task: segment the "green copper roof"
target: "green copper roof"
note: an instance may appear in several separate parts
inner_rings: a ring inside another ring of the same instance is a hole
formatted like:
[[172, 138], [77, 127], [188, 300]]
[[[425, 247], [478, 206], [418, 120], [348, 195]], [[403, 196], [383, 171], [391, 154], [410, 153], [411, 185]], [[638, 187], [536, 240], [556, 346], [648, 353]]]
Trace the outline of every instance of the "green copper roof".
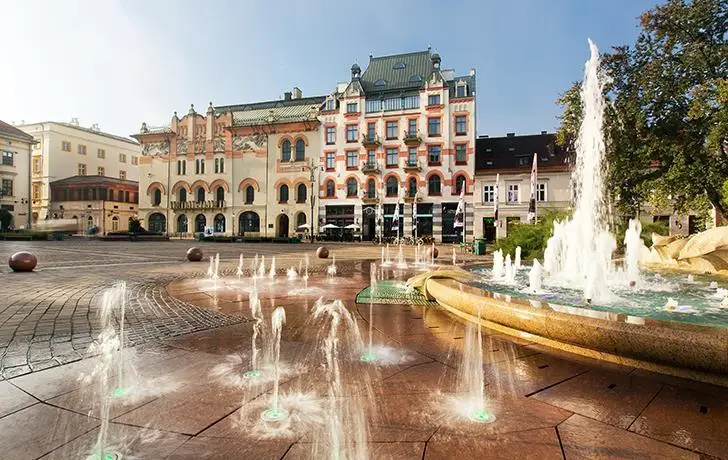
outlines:
[[[409, 53], [378, 57], [372, 57], [366, 70], [361, 77], [361, 83], [364, 90], [367, 94], [379, 92], [386, 92], [396, 90], [418, 89], [424, 86], [424, 81], [428, 79], [434, 69], [429, 51]], [[421, 79], [413, 78], [417, 74]]]
[[318, 101], [316, 103], [300, 104], [296, 105], [282, 104], [273, 107], [255, 108], [239, 111], [233, 111], [233, 126], [247, 126], [274, 123], [281, 123], [301, 121], [316, 119], [316, 111], [322, 102]]

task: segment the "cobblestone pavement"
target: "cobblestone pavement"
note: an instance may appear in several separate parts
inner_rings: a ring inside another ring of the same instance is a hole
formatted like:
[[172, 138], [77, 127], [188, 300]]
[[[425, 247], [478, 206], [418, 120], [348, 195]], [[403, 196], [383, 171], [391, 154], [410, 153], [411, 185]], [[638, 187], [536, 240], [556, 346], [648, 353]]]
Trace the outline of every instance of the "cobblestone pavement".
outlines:
[[[98, 311], [102, 292], [119, 280], [127, 281], [129, 297], [125, 325], [127, 344], [133, 345], [241, 322], [244, 318], [193, 306], [170, 297], [164, 286], [179, 278], [201, 276], [207, 269], [207, 263], [188, 263], [184, 259], [187, 248], [198, 243], [186, 241], [153, 242], [147, 243], [107, 242], [79, 238], [61, 242], [0, 242], [0, 294], [0, 378], [5, 379], [81, 359], [100, 330]], [[268, 258], [277, 256], [279, 270], [297, 265], [303, 254], [310, 254], [312, 264], [317, 262], [312, 253], [318, 245], [304, 244], [261, 244], [199, 243], [207, 257], [219, 252], [221, 260], [221, 274], [233, 274], [241, 252], [246, 253], [249, 262], [255, 253]], [[369, 244], [335, 244], [327, 244], [338, 260], [379, 258], [380, 248]], [[38, 257], [38, 266], [35, 273], [12, 273], [4, 263], [12, 253], [24, 250], [32, 252]], [[323, 261], [312, 267], [312, 271], [322, 270]], [[408, 248], [407, 254], [412, 257], [412, 249]]]

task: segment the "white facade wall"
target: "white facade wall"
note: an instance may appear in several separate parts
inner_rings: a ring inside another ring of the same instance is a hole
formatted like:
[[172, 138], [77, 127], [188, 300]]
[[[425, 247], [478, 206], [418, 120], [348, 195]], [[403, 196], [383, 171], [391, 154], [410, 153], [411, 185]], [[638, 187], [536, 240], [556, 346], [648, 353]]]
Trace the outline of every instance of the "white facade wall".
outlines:
[[7, 165], [0, 162], [0, 185], [4, 179], [12, 181], [11, 195], [0, 195], [0, 205], [8, 209], [13, 216], [13, 226], [17, 229], [22, 228], [30, 228], [32, 223], [30, 219], [31, 214], [30, 205], [30, 160], [32, 148], [32, 143], [15, 138], [0, 136], [0, 152], [10, 152], [12, 156], [12, 164]]

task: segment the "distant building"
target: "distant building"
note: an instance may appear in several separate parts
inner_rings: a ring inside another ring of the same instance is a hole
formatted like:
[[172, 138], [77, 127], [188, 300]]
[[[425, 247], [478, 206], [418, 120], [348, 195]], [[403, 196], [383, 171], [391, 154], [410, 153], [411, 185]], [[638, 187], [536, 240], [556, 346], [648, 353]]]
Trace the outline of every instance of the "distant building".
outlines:
[[2, 157], [0, 163], [0, 208], [9, 211], [12, 216], [12, 222], [8, 225], [18, 229], [22, 227], [31, 228], [30, 179], [30, 161], [32, 149], [35, 142], [32, 136], [7, 123], [0, 121], [0, 153]]
[[34, 220], [48, 218], [50, 210], [53, 206], [51, 202], [50, 183], [62, 179], [75, 176], [102, 176], [139, 182], [138, 163], [141, 147], [132, 139], [100, 131], [96, 125], [89, 128], [81, 127], [75, 119], [71, 123], [53, 122], [45, 122], [19, 125], [18, 128], [31, 135], [37, 142], [33, 151], [31, 168], [32, 180], [31, 196], [32, 202], [32, 216]]
[[[474, 197], [475, 219], [475, 237], [484, 237], [489, 241], [507, 236], [509, 227], [527, 219], [531, 188], [530, 178], [534, 155], [538, 157], [536, 198], [537, 202], [537, 214], [550, 210], [564, 210], [571, 205], [571, 158], [568, 152], [556, 144], [554, 134], [543, 131], [539, 134], [516, 136], [513, 132], [503, 137], [480, 136], [476, 142], [475, 179], [475, 188], [477, 192]], [[496, 179], [499, 173], [498, 192], [499, 213], [497, 227], [494, 220], [494, 199]]]
[[73, 176], [68, 178], [50, 182], [51, 189], [49, 214], [51, 219], [76, 219], [78, 223], [78, 232], [81, 233], [92, 227], [96, 227], [100, 235], [112, 231], [127, 231], [129, 219], [138, 215], [138, 205], [139, 201], [138, 182], [134, 181], [102, 176]]
[[401, 236], [413, 235], [413, 203], [416, 195], [418, 216], [417, 236], [433, 236], [437, 241], [452, 242], [459, 240], [458, 231], [453, 225], [461, 188], [466, 191], [465, 233], [470, 237], [473, 233], [471, 200], [474, 182], [476, 115], [476, 82], [474, 69], [464, 76], [457, 76], [453, 70], [441, 68], [440, 54], [427, 51], [376, 57], [371, 56], [364, 73], [357, 64], [352, 65], [350, 82], [340, 85], [326, 100], [320, 112], [322, 145], [320, 161], [323, 168], [319, 211], [321, 222], [343, 226], [355, 224], [361, 227], [363, 240], [376, 238], [376, 204], [383, 204], [384, 235], [397, 236], [392, 224], [395, 207], [401, 195], [405, 197], [399, 213]]

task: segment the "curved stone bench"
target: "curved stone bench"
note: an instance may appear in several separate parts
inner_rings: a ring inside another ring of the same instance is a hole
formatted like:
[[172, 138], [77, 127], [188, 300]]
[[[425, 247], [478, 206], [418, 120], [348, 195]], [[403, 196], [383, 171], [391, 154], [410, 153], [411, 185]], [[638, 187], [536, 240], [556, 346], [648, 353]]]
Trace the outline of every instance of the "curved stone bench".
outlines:
[[563, 350], [624, 365], [720, 385], [728, 387], [728, 329], [652, 319], [551, 304], [535, 300], [527, 300], [482, 290], [450, 279], [431, 279], [426, 282], [426, 291], [451, 313], [471, 322], [478, 322], [478, 309], [481, 324], [504, 333]]

